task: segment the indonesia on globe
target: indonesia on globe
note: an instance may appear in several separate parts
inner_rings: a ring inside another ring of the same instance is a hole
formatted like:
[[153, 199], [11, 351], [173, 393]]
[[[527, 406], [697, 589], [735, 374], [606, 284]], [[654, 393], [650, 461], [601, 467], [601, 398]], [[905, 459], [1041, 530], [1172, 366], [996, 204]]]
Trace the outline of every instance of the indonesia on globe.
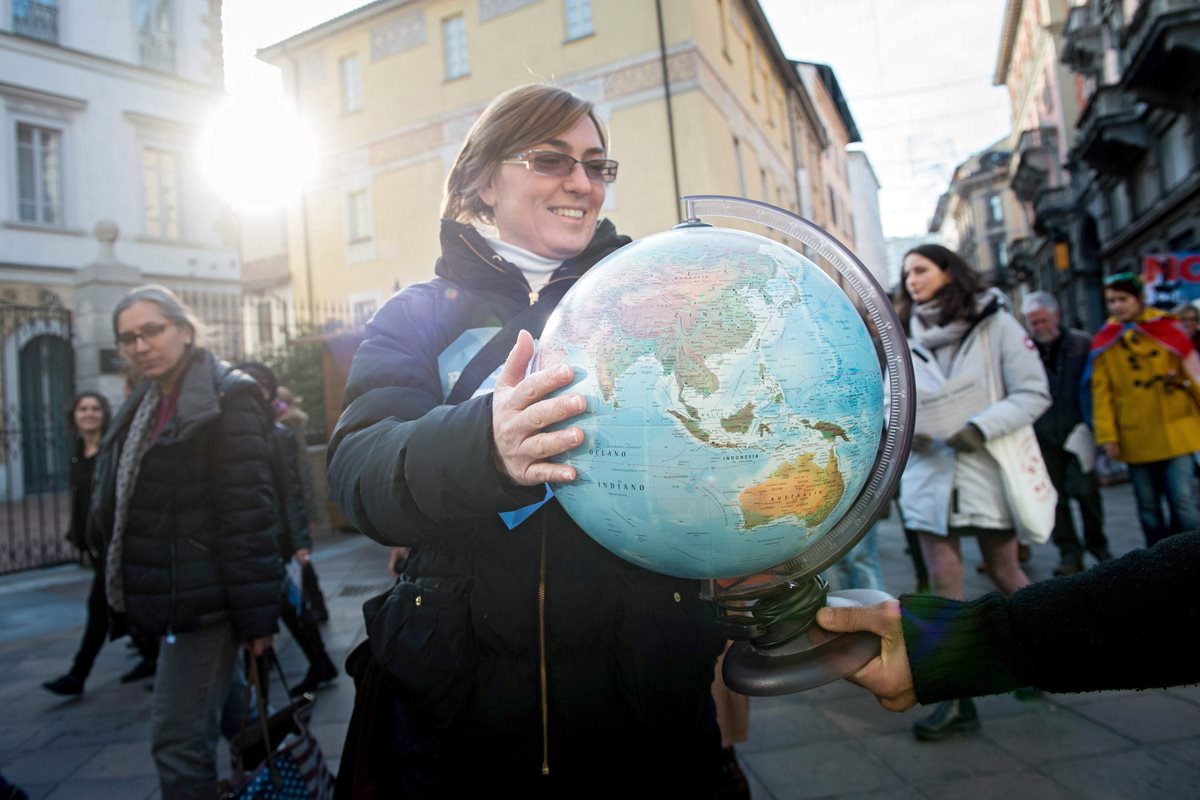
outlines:
[[539, 346], [539, 369], [565, 362], [576, 370], [572, 389], [585, 395], [588, 410], [568, 423], [584, 430], [583, 444], [558, 459], [577, 468], [577, 481], [554, 488], [560, 503], [583, 530], [615, 554], [651, 570], [688, 579], [747, 576], [795, 558], [827, 534], [858, 496], [870, 475], [884, 427], [883, 378], [873, 338], [850, 297], [808, 258], [768, 238], [739, 230], [695, 225], [653, 235], [622, 248], [591, 269], [568, 293], [546, 325]]

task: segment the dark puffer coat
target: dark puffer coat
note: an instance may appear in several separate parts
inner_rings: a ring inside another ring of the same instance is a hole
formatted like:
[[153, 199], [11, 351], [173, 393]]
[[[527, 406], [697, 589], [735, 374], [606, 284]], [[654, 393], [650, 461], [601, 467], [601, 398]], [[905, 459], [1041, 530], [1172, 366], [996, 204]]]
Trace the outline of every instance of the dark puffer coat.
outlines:
[[[187, 356], [191, 361], [183, 377], [176, 413], [146, 450], [130, 502], [124, 537], [123, 580], [128, 628], [145, 635], [181, 633], [229, 619], [237, 642], [276, 633], [282, 569], [275, 539], [272, 480], [266, 435], [270, 423], [256, 381], [198, 347]], [[117, 465], [134, 413], [150, 384], [144, 381], [123, 405], [102, 442], [97, 464], [92, 513], [96, 529], [107, 547], [113, 533]]]
[[[505, 481], [492, 464], [492, 394], [487, 390], [455, 406], [443, 405], [454, 379], [475, 351], [511, 318], [529, 306], [531, 291], [519, 269], [498, 257], [473, 228], [444, 220], [437, 279], [402, 290], [377, 313], [351, 366], [346, 403], [330, 447], [330, 489], [342, 509], [360, 530], [383, 544], [413, 546], [402, 577], [390, 594], [365, 605], [372, 658], [359, 675], [359, 695], [339, 778], [339, 796], [458, 796], [499, 787], [518, 796], [583, 796], [601, 789], [638, 794], [656, 778], [681, 791], [689, 785], [710, 792], [719, 744], [710, 694], [714, 663], [723, 646], [712, 609], [699, 598], [699, 582], [652, 574], [611, 554], [588, 537], [552, 498], [512, 531], [497, 514], [543, 500], [545, 487], [522, 487]], [[585, 253], [560, 265], [542, 295], [561, 291], [600, 258], [628, 242], [605, 220]]]

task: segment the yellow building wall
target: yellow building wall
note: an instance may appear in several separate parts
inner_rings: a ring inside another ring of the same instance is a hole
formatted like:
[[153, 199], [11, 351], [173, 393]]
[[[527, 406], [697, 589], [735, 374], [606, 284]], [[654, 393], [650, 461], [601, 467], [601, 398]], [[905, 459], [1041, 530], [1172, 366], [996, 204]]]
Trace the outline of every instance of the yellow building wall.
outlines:
[[[438, 246], [439, 211], [445, 174], [472, 121], [494, 95], [519, 84], [545, 80], [598, 99], [597, 108], [610, 124], [613, 157], [623, 166], [606, 211], [621, 231], [635, 237], [670, 228], [678, 222], [654, 3], [631, 0], [592, 3], [594, 34], [566, 42], [561, 2], [541, 1], [480, 23], [476, 0], [438, 0], [407, 5], [305, 44], [289, 44], [288, 57], [278, 59], [304, 117], [313, 125], [323, 157], [319, 175], [306, 189], [307, 214], [295, 203], [289, 213], [289, 251], [297, 297], [307, 298], [308, 271], [317, 301], [342, 301], [351, 294], [379, 290], [389, 295], [397, 281], [402, 286], [432, 277]], [[742, 183], [747, 197], [799, 211], [786, 96], [788, 86], [739, 0], [663, 0], [665, 30], [670, 60], [676, 151], [681, 194], [739, 194]], [[346, 194], [360, 186], [365, 175], [370, 194], [374, 233], [371, 258], [348, 264]], [[371, 29], [418, 10], [424, 15], [425, 44], [372, 61]], [[445, 81], [441, 23], [458, 13], [465, 19], [469, 75]], [[357, 54], [361, 79], [362, 111], [342, 114], [340, 59]], [[820, 195], [819, 166], [810, 165], [814, 195]], [[742, 181], [738, 178], [733, 139], [740, 141]]]

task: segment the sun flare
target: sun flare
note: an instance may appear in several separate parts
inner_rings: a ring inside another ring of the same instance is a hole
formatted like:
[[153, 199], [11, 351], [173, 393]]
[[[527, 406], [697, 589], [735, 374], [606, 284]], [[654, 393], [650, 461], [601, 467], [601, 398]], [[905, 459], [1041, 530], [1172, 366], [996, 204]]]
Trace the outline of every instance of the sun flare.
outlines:
[[269, 210], [284, 206], [297, 194], [312, 171], [315, 161], [315, 145], [309, 132], [294, 110], [280, 98], [268, 96], [234, 97], [221, 109], [200, 138], [200, 159], [206, 176], [217, 192], [237, 209], [254, 211]]

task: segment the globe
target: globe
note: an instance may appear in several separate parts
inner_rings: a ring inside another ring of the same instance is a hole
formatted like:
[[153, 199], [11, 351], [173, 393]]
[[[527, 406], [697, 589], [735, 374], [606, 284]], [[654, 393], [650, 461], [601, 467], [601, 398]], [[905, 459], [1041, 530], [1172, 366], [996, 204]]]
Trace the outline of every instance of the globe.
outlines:
[[577, 481], [554, 487], [561, 505], [586, 533], [616, 555], [649, 569], [678, 577], [711, 579], [750, 575], [794, 559], [825, 537], [853, 502], [869, 478], [884, 428], [883, 377], [875, 343], [855, 304], [834, 280], [799, 252], [758, 234], [700, 225], [652, 235], [620, 249], [589, 270], [565, 296], [544, 329], [538, 348], [538, 369], [568, 363], [576, 375], [570, 388], [586, 397], [587, 411], [565, 423], [583, 429], [582, 445], [556, 459], [577, 469]]

